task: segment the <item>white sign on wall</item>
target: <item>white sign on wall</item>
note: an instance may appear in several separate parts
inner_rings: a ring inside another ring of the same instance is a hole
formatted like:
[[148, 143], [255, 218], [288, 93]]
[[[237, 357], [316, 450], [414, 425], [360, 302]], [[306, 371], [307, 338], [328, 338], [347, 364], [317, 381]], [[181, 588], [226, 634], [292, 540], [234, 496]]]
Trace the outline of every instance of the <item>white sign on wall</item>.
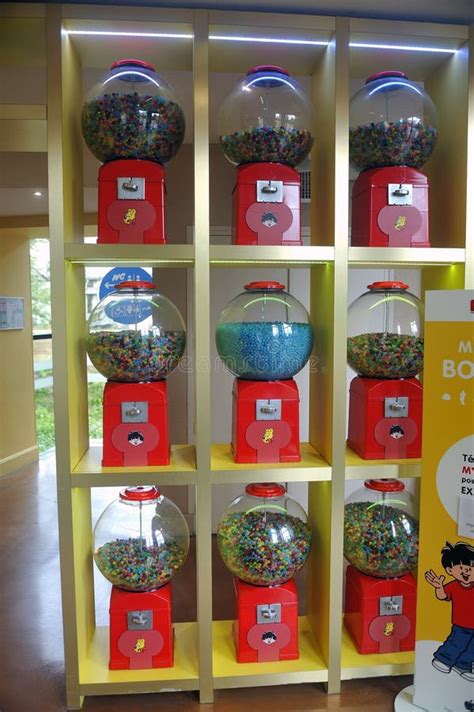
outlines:
[[7, 330], [24, 329], [24, 299], [15, 297], [4, 297], [0, 296], [0, 330]]

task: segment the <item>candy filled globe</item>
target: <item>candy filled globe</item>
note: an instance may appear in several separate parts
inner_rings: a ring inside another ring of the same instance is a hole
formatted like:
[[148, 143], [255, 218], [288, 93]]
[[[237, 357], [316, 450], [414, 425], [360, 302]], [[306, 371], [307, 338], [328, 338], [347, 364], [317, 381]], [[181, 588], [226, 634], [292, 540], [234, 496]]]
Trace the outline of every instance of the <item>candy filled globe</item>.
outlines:
[[289, 75], [285, 69], [272, 65], [262, 65], [250, 69], [245, 77], [240, 80], [224, 101], [218, 113], [218, 128], [221, 146], [228, 160], [235, 165], [258, 162], [275, 162], [289, 165], [294, 167], [304, 160], [310, 152], [313, 141], [312, 131], [313, 117], [312, 106], [299, 83]]
[[223, 514], [218, 525], [217, 538], [219, 550], [225, 564], [232, 574], [244, 582], [260, 586], [278, 585], [290, 580], [304, 565], [310, 552], [312, 536], [304, 510], [293, 498], [288, 495], [283, 484], [249, 484], [245, 489], [245, 493], [236, 498], [229, 506]]
[[183, 142], [185, 130], [185, 120], [183, 112], [171, 87], [155, 70], [152, 64], [134, 59], [124, 59], [113, 63], [110, 70], [101, 81], [91, 89], [83, 106], [81, 120], [83, 137], [89, 149], [99, 161], [104, 162], [119, 159], [142, 159], [165, 164], [175, 155]]
[[371, 479], [364, 482], [364, 486], [355, 492], [346, 500], [344, 518], [344, 555], [351, 565], [364, 574], [379, 578], [393, 578], [400, 577], [410, 572], [416, 567], [418, 558], [418, 521], [414, 514], [413, 500], [402, 481], [394, 479]]
[[94, 559], [102, 575], [115, 586], [131, 592], [142, 592], [154, 590], [168, 583], [185, 562], [189, 547], [189, 533], [185, 518], [176, 505], [169, 499], [160, 494], [159, 490], [153, 486], [127, 487], [120, 492], [119, 497], [106, 508], [98, 520], [94, 530]]
[[247, 283], [244, 291], [231, 301], [221, 314], [216, 331], [216, 343], [219, 356], [234, 375], [247, 380], [282, 380], [291, 378], [302, 369], [310, 357], [313, 345], [313, 331], [307, 311], [301, 303], [287, 292], [281, 283], [269, 281]]
[[385, 71], [370, 76], [363, 87], [351, 99], [350, 110], [349, 155], [354, 169], [361, 170], [390, 166], [404, 166], [419, 168], [429, 159], [434, 149], [438, 134], [436, 108], [426, 91], [418, 84], [409, 80], [405, 73], [397, 71]]
[[417, 297], [409, 292], [407, 283], [395, 281], [387, 281], [368, 284], [368, 291], [356, 299], [349, 307], [348, 318], [347, 359], [349, 366], [355, 370], [359, 376], [370, 378], [391, 379], [415, 377], [423, 368], [424, 341], [423, 336], [423, 304]]
[[185, 325], [178, 309], [168, 298], [158, 292], [154, 284], [146, 282], [122, 282], [96, 305], [89, 318], [86, 345], [89, 357], [96, 369], [109, 380], [124, 382], [156, 381], [166, 378], [177, 366], [184, 352], [186, 343]]

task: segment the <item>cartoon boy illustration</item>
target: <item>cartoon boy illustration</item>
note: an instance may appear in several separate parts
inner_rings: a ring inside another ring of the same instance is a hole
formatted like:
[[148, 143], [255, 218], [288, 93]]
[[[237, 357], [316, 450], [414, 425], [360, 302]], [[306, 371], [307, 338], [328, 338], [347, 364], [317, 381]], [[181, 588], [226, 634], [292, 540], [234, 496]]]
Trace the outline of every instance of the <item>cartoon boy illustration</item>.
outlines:
[[438, 600], [452, 602], [452, 628], [450, 634], [444, 643], [435, 651], [432, 664], [439, 672], [450, 673], [452, 669], [464, 679], [474, 682], [474, 547], [462, 542], [457, 542], [454, 546], [447, 541], [441, 552], [441, 562], [448, 575], [454, 578], [445, 585], [445, 575], [437, 576], [433, 570], [425, 572], [425, 579], [435, 590], [435, 595]]
[[265, 632], [262, 636], [262, 640], [265, 644], [270, 645], [276, 642], [278, 640], [277, 639], [276, 635], [272, 632]]
[[263, 225], [270, 228], [275, 226], [279, 222], [274, 214], [270, 212], [265, 212], [262, 216], [261, 220]]
[[143, 436], [140, 432], [136, 431], [133, 431], [128, 434], [128, 441], [131, 445], [136, 447], [142, 445], [144, 441], [144, 437]]
[[399, 439], [403, 437], [404, 437], [405, 433], [402, 427], [398, 425], [395, 425], [390, 428], [389, 435], [394, 439]]

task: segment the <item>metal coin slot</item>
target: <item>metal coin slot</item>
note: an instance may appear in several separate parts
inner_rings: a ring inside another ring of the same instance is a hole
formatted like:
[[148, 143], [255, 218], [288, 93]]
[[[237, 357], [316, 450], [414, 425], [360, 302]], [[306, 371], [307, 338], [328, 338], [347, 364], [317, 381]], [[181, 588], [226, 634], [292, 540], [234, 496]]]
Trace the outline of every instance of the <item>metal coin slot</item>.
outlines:
[[397, 615], [401, 615], [403, 611], [403, 596], [388, 596], [386, 597], [381, 597], [379, 601], [379, 616]]
[[144, 423], [148, 422], [148, 402], [121, 402], [121, 413], [122, 423]]
[[273, 623], [281, 623], [281, 604], [262, 604], [257, 606], [257, 623], [260, 624], [272, 622]]
[[409, 407], [409, 397], [391, 397], [389, 398], [385, 398], [384, 405], [384, 418], [391, 418], [408, 417]]
[[388, 205], [403, 205], [407, 206], [413, 204], [413, 186], [410, 184], [388, 184]]
[[145, 178], [141, 177], [119, 177], [117, 180], [117, 194], [119, 200], [145, 200]]
[[137, 611], [131, 611], [127, 612], [127, 624], [128, 630], [152, 630], [152, 622], [153, 610], [145, 610], [141, 611], [139, 610]]
[[283, 202], [283, 181], [269, 181], [257, 180], [257, 202], [276, 202], [280, 203]]
[[281, 420], [281, 399], [261, 400], [256, 400], [256, 420]]

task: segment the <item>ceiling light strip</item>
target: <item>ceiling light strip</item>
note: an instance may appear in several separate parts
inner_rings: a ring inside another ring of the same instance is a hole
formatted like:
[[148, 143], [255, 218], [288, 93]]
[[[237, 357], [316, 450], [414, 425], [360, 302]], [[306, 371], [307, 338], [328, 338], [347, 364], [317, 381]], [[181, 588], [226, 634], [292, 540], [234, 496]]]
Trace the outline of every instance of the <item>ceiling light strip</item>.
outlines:
[[209, 35], [209, 40], [220, 41], [250, 42], [259, 43], [277, 44], [300, 45], [325, 46], [329, 44], [329, 40], [313, 40], [299, 39], [283, 38], [261, 37], [247, 36], [229, 35], [231, 36], [223, 35]]
[[134, 37], [157, 38], [184, 39], [194, 39], [194, 34], [167, 33], [137, 32], [129, 31], [125, 32], [115, 31], [100, 31], [78, 30], [65, 30], [66, 35], [78, 35], [101, 36]]
[[428, 52], [433, 53], [448, 53], [453, 54], [457, 52], [457, 49], [447, 48], [442, 48], [419, 46], [381, 44], [375, 43], [349, 42], [349, 46], [353, 48], [383, 49], [403, 51]]
[[[210, 41], [248, 42], [270, 44], [302, 45], [313, 46], [325, 46], [329, 45], [329, 40], [318, 40], [283, 38], [228, 35], [209, 35]], [[81, 30], [63, 30], [68, 35], [88, 36], [129, 37], [184, 39], [189, 40], [194, 38], [193, 33], [164, 33], [123, 31]], [[452, 54], [457, 53], [457, 49], [451, 48], [430, 47], [411, 45], [397, 45], [377, 43], [350, 42], [349, 47], [359, 49], [385, 49], [389, 50]]]

